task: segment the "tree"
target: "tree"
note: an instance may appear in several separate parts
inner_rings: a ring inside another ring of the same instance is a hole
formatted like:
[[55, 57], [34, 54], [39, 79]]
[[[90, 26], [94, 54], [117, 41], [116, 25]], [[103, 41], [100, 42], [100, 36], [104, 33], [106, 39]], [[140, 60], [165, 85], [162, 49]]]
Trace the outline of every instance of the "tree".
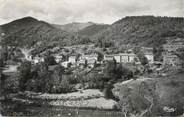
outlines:
[[51, 80], [50, 78], [51, 82], [52, 88], [51, 92], [54, 93], [59, 93], [60, 88], [59, 90], [60, 86], [60, 85], [62, 81], [62, 77], [65, 71], [64, 67], [59, 65], [57, 66], [56, 67], [53, 72], [51, 76]]
[[149, 63], [147, 58], [144, 54], [144, 53], [140, 51], [140, 52], [137, 53], [137, 57], [138, 57], [140, 61], [143, 66], [147, 65]]
[[108, 82], [105, 86], [103, 91], [104, 95], [105, 98], [110, 99], [114, 98], [112, 91], [112, 89], [113, 87], [111, 82]]
[[52, 84], [51, 81], [52, 83], [51, 78], [51, 73], [48, 69], [48, 64], [44, 62], [42, 64], [41, 62], [39, 68], [38, 72], [38, 76], [36, 80], [37, 84], [36, 82], [37, 86], [37, 90], [41, 92], [50, 92], [52, 86], [50, 85]]
[[67, 62], [67, 68], [71, 68], [72, 64], [70, 61], [68, 64]]
[[61, 75], [65, 72], [65, 68], [63, 66], [59, 65], [55, 67], [57, 68], [54, 69], [54, 72], [59, 76], [63, 76]]
[[121, 64], [119, 64], [118, 66], [117, 64], [115, 75], [116, 73], [116, 78], [119, 79], [127, 80], [133, 77], [133, 73], [130, 69], [126, 67]]
[[27, 61], [25, 61], [25, 63], [24, 61], [18, 69], [20, 78], [19, 82], [19, 86], [21, 90], [25, 90], [26, 88], [26, 84], [28, 80], [32, 78], [31, 71], [31, 62]]
[[75, 61], [77, 62], [77, 60], [78, 62], [81, 55], [79, 54], [77, 54], [76, 57]]
[[3, 75], [4, 62], [0, 57], [0, 95], [3, 96], [5, 92], [5, 88], [4, 90], [5, 86], [4, 88], [5, 84], [5, 80], [6, 78], [4, 74]]
[[116, 75], [115, 73], [116, 71], [116, 61], [114, 58], [112, 61], [108, 61], [104, 70], [104, 74], [105, 78], [109, 79], [107, 80], [111, 79], [115, 79]]
[[163, 46], [158, 46], [160, 47], [153, 47], [153, 50], [154, 60], [159, 61], [163, 61], [162, 52], [163, 54]]
[[[3, 73], [4, 62], [2, 58], [1, 57], [3, 56], [0, 56], [0, 97], [1, 99], [4, 95], [5, 100], [6, 98], [6, 93], [5, 95], [6, 90], [5, 92], [5, 86], [4, 88], [5, 84], [5, 80], [6, 78], [4, 74]], [[0, 102], [0, 112], [2, 112], [4, 110]]]
[[140, 117], [152, 117], [153, 115], [153, 106], [158, 106], [159, 97], [157, 92], [156, 91], [156, 83], [158, 82], [150, 82], [152, 83], [144, 82], [144, 81], [142, 82], [136, 86], [131, 84], [125, 84], [121, 86], [120, 93], [119, 92], [120, 102], [119, 102], [122, 112], [124, 113], [125, 117], [131, 116]]
[[60, 84], [60, 92], [65, 93], [69, 92], [70, 90], [71, 92], [71, 88], [69, 80], [68, 75], [64, 75]]
[[48, 64], [49, 65], [56, 65], [58, 63], [55, 61], [55, 57], [51, 55], [49, 55], [44, 58], [44, 62]]
[[174, 52], [175, 56], [176, 54], [181, 61], [182, 67], [183, 69], [184, 67], [184, 48], [180, 48], [175, 51], [177, 52]]
[[104, 55], [100, 52], [98, 52], [97, 62], [98, 61], [100, 62], [103, 61], [104, 57]]
[[96, 61], [94, 63], [94, 67], [95, 69], [98, 65]]
[[134, 47], [133, 50], [135, 54], [139, 53], [140, 51], [140, 47]]
[[88, 65], [88, 61], [86, 60], [85, 60], [84, 67], [85, 69]]

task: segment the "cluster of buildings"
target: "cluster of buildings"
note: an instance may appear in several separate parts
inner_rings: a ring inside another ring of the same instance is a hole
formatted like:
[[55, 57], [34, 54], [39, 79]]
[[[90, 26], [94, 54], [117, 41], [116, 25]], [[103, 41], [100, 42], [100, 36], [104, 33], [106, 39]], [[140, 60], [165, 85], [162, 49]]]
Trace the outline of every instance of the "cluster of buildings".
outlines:
[[[111, 54], [104, 54], [103, 57], [103, 61], [98, 62], [98, 54], [96, 53], [86, 54], [82, 53], [78, 54], [74, 54], [68, 55], [67, 59], [65, 60], [63, 60], [63, 55], [61, 54], [56, 54], [52, 56], [54, 56], [57, 63], [61, 63], [64, 67], [68, 67], [68, 64], [71, 64], [71, 66], [78, 66], [82, 65], [87, 64], [87, 66], [93, 67], [96, 61], [97, 64], [107, 61], [116, 60], [117, 63], [140, 63], [139, 60], [139, 59], [136, 54], [132, 51], [129, 51], [125, 53]], [[181, 61], [175, 53], [179, 48], [184, 48], [184, 43], [180, 42], [184, 39], [176, 38], [178, 39], [169, 39], [166, 44], [163, 45], [163, 55], [162, 53], [163, 59], [163, 64], [166, 65], [177, 66], [181, 66]], [[154, 61], [153, 48], [147, 47], [141, 47], [140, 49], [144, 54], [147, 59], [148, 59], [149, 63], [154, 63]], [[39, 57], [37, 56], [33, 58], [31, 56], [27, 56], [27, 60], [28, 59], [32, 61], [36, 64], [37, 63], [45, 61], [43, 57]]]
[[68, 61], [63, 62], [61, 63], [64, 67], [68, 67], [66, 66], [70, 63], [74, 66], [78, 66], [87, 64], [88, 66], [93, 67], [95, 63], [96, 61], [97, 63], [98, 55], [99, 54], [94, 53], [92, 54], [77, 54], [71, 55], [68, 57]]
[[[61, 54], [56, 54], [52, 56], [54, 56], [57, 63], [61, 63], [62, 66], [67, 67], [70, 63], [70, 66], [76, 67], [77, 66], [81, 66], [87, 64], [87, 66], [91, 67], [95, 67], [94, 66], [95, 63], [99, 64], [104, 62], [113, 60], [115, 59], [117, 63], [140, 63], [138, 58], [136, 54], [133, 53], [133, 51], [125, 53], [113, 54], [104, 54], [103, 57], [103, 61], [98, 61], [98, 55], [97, 53], [85, 54], [84, 53], [80, 54], [74, 54], [68, 55], [67, 60], [63, 61], [63, 55]], [[153, 49], [151, 48], [142, 47], [141, 49], [147, 59], [148, 59], [149, 63], [153, 63], [154, 62]], [[27, 56], [26, 58], [31, 61], [35, 64], [44, 61], [44, 58], [42, 57], [37, 56], [35, 57]]]
[[[117, 61], [115, 62], [122, 63], [131, 63], [135, 62], [136, 63], [140, 63], [139, 60], [139, 59], [135, 53], [132, 52], [134, 51], [129, 51], [129, 53], [124, 53], [114, 54], [106, 55], [104, 56], [104, 60], [107, 61], [115, 59]], [[153, 48], [143, 47], [142, 46], [141, 50], [144, 54], [147, 59], [148, 59], [149, 63], [153, 63], [154, 61]]]
[[167, 43], [163, 45], [163, 51], [164, 49], [163, 54], [163, 63], [164, 65], [168, 65], [177, 67], [181, 67], [182, 63], [178, 56], [175, 54], [178, 49], [183, 48], [184, 48], [184, 46], [183, 39], [179, 38], [175, 38], [177, 39], [171, 39], [167, 40]]
[[[98, 57], [98, 54], [94, 53], [92, 54], [84, 54], [80, 55], [80, 57], [76, 55], [73, 55], [69, 56], [68, 61], [62, 63], [63, 66], [67, 67], [67, 64], [70, 63], [73, 65], [77, 66], [79, 65], [83, 65], [87, 63], [88, 66], [93, 67], [95, 63], [96, 61], [96, 63], [100, 63], [101, 62], [97, 61]], [[124, 53], [114, 54], [105, 54], [103, 58], [104, 58], [102, 62], [116, 60], [117, 63], [140, 63], [138, 58], [137, 55], [132, 52], [128, 53]], [[149, 63], [153, 63], [154, 62], [153, 49], [154, 48], [149, 48], [143, 47], [145, 48], [141, 48], [142, 51], [147, 59], [148, 59]]]

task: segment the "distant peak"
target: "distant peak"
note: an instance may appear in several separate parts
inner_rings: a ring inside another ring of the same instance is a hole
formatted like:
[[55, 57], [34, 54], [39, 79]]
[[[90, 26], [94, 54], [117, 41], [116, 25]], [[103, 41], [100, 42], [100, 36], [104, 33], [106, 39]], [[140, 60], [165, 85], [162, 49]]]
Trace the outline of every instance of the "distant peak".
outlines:
[[[25, 17], [12, 21], [12, 24], [14, 22], [25, 23], [30, 22], [34, 22], [39, 21], [37, 19], [29, 16], [27, 17]], [[10, 23], [11, 23], [11, 22], [10, 21]]]
[[38, 22], [38, 20], [32, 17], [28, 16], [29, 17], [25, 17], [15, 20], [3, 25], [4, 26], [10, 25], [14, 25], [18, 26], [27, 24], [32, 23]]
[[94, 24], [96, 23], [90, 21], [87, 23]]
[[71, 22], [73, 23], [68, 23], [71, 24], [96, 24], [92, 22]]
[[24, 17], [18, 20], [27, 20], [34, 21], [32, 20], [36, 21], [35, 20], [37, 21], [37, 19], [30, 16], [26, 16], [28, 17]]

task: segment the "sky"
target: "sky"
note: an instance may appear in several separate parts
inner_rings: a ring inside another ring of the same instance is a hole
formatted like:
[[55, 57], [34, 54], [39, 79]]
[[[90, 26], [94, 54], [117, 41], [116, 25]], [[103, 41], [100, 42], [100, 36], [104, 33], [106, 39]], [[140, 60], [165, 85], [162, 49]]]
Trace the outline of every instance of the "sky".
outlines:
[[129, 16], [151, 15], [158, 16], [184, 17], [184, 0], [0, 0], [0, 24], [2, 24], [7, 23], [16, 19], [23, 18], [21, 17], [31, 16], [39, 20], [42, 20], [50, 23], [59, 24], [64, 24], [74, 22], [87, 22], [92, 21], [90, 22], [100, 23], [111, 24], [116, 21], [124, 17]]

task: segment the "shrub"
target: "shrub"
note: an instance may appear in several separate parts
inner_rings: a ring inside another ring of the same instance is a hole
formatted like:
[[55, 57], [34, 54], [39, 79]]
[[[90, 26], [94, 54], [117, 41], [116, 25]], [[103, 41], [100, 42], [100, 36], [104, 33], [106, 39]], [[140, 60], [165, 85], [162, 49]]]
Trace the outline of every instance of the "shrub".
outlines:
[[72, 88], [72, 87], [69, 82], [67, 77], [63, 77], [62, 80], [62, 82], [60, 84], [60, 92], [65, 93], [70, 92]]
[[44, 59], [45, 63], [47, 63], [47, 65], [56, 65], [58, 63], [55, 61], [55, 57], [50, 55], [46, 56]]
[[112, 83], [108, 82], [105, 86], [104, 91], [103, 90], [104, 96], [105, 98], [110, 99], [114, 98], [112, 91]]
[[19, 68], [18, 68], [20, 80], [19, 81], [19, 86], [21, 90], [25, 90], [26, 88], [26, 84], [29, 79], [31, 79], [31, 63], [28, 61], [24, 61], [26, 62], [23, 62]]
[[138, 57], [140, 61], [143, 66], [147, 65], [149, 63], [147, 58], [145, 57], [144, 53], [140, 51], [141, 52], [137, 53], [137, 57]]

